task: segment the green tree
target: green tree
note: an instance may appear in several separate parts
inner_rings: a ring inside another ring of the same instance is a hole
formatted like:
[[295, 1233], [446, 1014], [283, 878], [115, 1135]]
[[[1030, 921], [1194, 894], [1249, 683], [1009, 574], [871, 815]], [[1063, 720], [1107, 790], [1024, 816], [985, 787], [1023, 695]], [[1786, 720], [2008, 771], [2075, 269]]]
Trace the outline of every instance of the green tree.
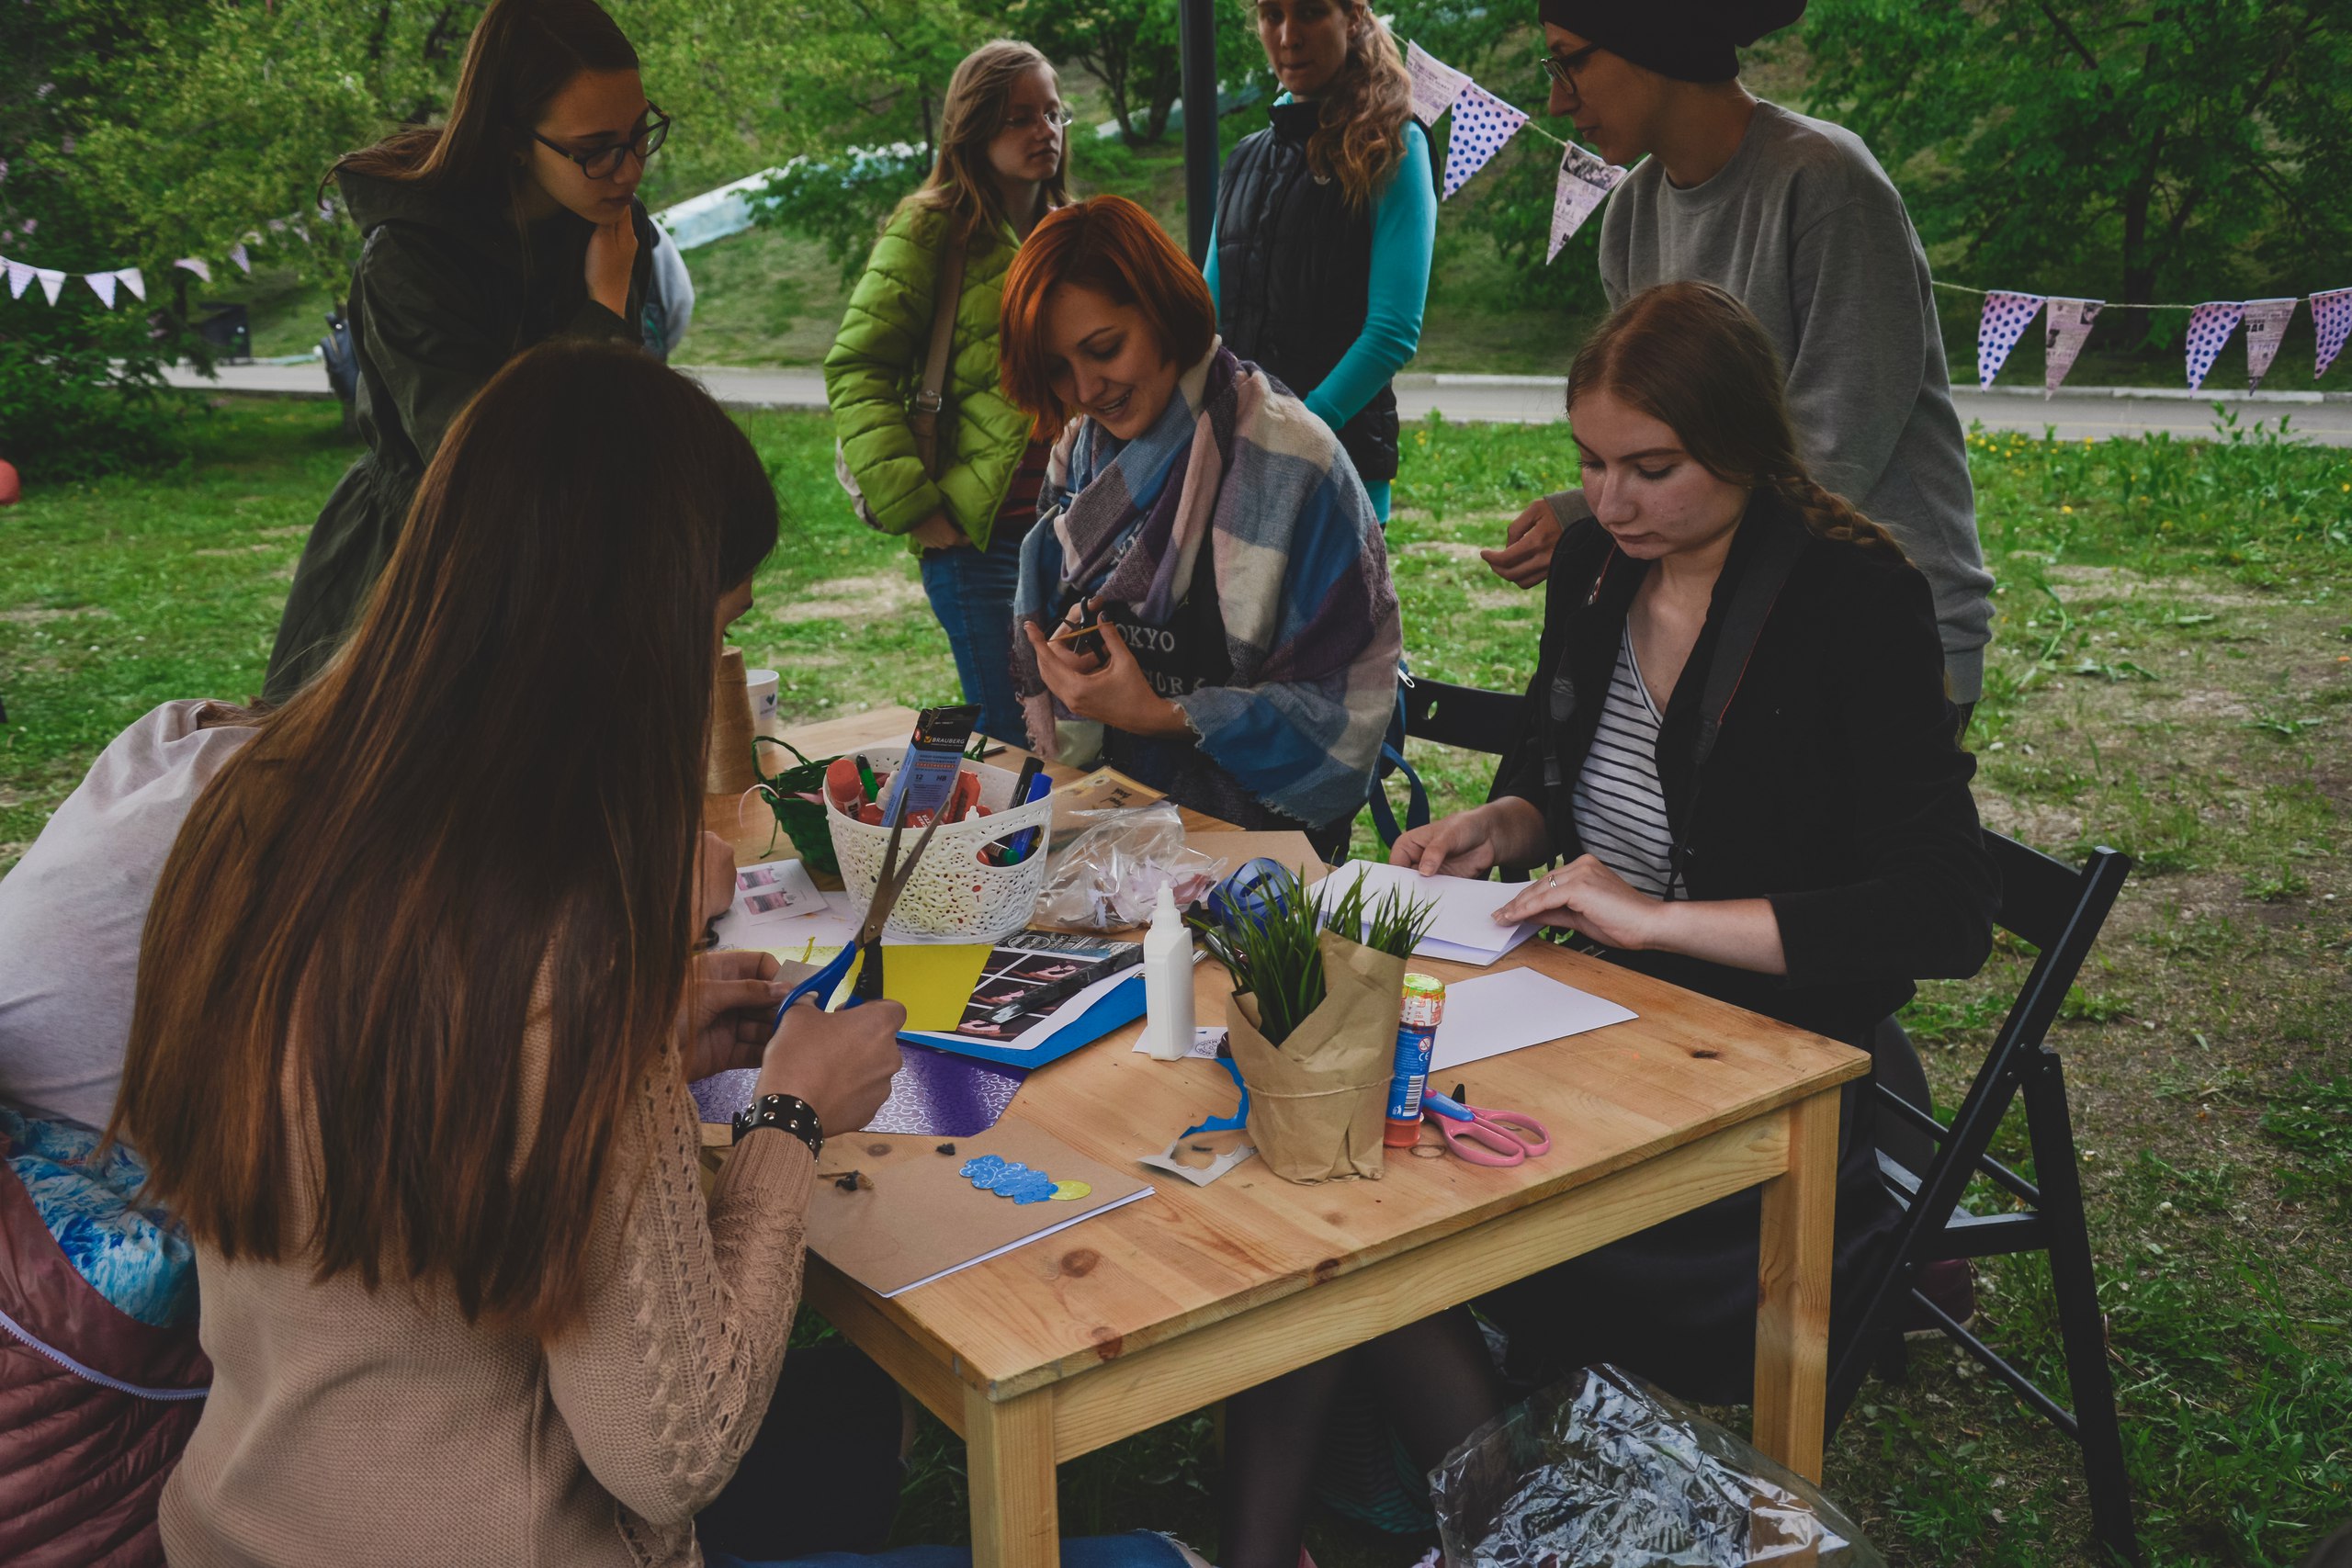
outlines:
[[2244, 293], [2301, 293], [2342, 283], [2342, 260], [2352, 248], [2352, 5], [2344, 0], [1815, 0], [1803, 36], [1814, 57], [1812, 103], [1861, 135], [1895, 175], [1926, 241], [1957, 247], [1971, 282], [2141, 303]]

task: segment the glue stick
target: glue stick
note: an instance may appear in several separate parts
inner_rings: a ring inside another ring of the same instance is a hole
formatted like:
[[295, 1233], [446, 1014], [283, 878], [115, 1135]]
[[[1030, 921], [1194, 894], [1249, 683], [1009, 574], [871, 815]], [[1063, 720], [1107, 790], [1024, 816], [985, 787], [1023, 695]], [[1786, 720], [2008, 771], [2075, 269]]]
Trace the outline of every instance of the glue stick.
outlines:
[[1384, 1132], [1384, 1145], [1407, 1149], [1418, 1143], [1422, 1100], [1445, 996], [1444, 983], [1428, 975], [1409, 972], [1404, 978], [1392, 1084]]
[[1181, 1059], [1190, 1052], [1194, 1030], [1193, 941], [1176, 907], [1171, 886], [1163, 885], [1159, 892], [1157, 908], [1143, 945], [1147, 1010], [1144, 1034], [1148, 1055], [1159, 1061]]

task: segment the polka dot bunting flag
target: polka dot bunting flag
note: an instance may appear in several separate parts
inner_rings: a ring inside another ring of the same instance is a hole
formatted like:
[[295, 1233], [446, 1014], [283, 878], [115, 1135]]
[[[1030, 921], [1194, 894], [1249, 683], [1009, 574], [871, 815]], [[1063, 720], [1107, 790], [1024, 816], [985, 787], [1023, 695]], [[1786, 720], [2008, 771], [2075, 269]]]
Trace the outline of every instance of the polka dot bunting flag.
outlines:
[[1980, 386], [1989, 388], [2008, 355], [2043, 306], [2044, 296], [1995, 290], [1987, 295], [1980, 322], [1977, 360]]
[[2324, 376], [2352, 333], [2352, 288], [2338, 288], [2310, 296], [2317, 335], [2314, 379]]
[[1526, 123], [1529, 116], [1491, 96], [1475, 83], [1467, 83], [1453, 106], [1442, 190], [1443, 197], [1451, 198]]
[[2187, 339], [2186, 359], [2188, 389], [2197, 391], [2244, 315], [2244, 305], [2234, 301], [2209, 301], [2197, 306], [2190, 316]]

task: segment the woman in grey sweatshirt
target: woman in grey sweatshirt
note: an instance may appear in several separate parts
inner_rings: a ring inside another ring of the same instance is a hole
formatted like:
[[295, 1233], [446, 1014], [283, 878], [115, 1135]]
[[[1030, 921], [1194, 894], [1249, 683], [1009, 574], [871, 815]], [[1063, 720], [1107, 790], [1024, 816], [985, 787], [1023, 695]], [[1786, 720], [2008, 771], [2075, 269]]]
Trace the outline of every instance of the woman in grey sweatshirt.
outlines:
[[[1601, 280], [1612, 308], [1654, 284], [1690, 279], [1713, 283], [1736, 296], [1761, 321], [1788, 368], [1788, 400], [1809, 471], [1889, 530], [1932, 587], [1951, 697], [1964, 711], [1979, 698], [1991, 612], [1962, 425], [1952, 402], [1927, 257], [1897, 190], [1864, 143], [1846, 129], [1755, 98], [1738, 80], [1737, 48], [1801, 17], [1805, 0], [1542, 0], [1553, 114], [1572, 117], [1579, 137], [1614, 164], [1635, 165], [1610, 198], [1600, 235]], [[1562, 527], [1589, 512], [1577, 490], [1533, 502], [1486, 558], [1498, 574], [1525, 588], [1544, 581]]]

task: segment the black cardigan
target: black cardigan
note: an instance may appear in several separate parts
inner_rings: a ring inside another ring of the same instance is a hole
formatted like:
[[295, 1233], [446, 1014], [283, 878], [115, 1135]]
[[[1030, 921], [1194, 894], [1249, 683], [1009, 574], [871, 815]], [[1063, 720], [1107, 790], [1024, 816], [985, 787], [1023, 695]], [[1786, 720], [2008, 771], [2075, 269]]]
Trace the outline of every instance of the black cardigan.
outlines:
[[[1768, 897], [1777, 916], [1789, 973], [1781, 979], [1672, 954], [1613, 952], [1613, 960], [1802, 1027], [1853, 1043], [1912, 997], [1917, 977], [1973, 976], [1986, 959], [1999, 888], [1968, 786], [1975, 761], [1957, 745], [1957, 712], [1945, 695], [1943, 660], [1929, 585], [1914, 567], [1885, 552], [1815, 537], [1805, 542], [1761, 631], [1701, 780], [1691, 756], [1701, 695], [1724, 615], [1758, 530], [1744, 527], [1735, 536], [1703, 627], [1665, 712], [1656, 756], [1672, 828], [1686, 847], [1683, 888], [1692, 900]], [[1552, 559], [1542, 653], [1494, 794], [1526, 798], [1545, 814], [1555, 852], [1565, 860], [1584, 852], [1572, 818], [1572, 794], [1596, 728], [1632, 600], [1648, 563], [1625, 556], [1589, 517], [1566, 531]], [[1565, 667], [1579, 700], [1556, 735], [1559, 787], [1546, 789], [1543, 743], [1554, 674]], [[1751, 507], [1783, 505], [1760, 492]]]

